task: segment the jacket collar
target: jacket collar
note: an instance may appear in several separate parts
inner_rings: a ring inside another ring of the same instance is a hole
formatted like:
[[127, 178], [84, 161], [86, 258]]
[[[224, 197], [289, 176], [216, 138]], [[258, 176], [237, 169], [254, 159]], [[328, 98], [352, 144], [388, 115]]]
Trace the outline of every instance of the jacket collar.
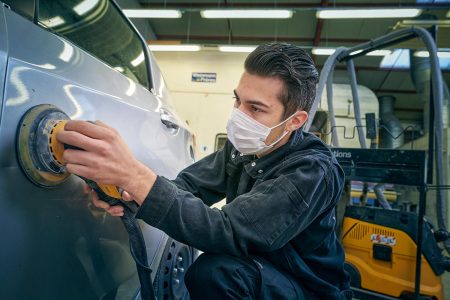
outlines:
[[257, 179], [263, 177], [265, 173], [283, 160], [288, 153], [295, 149], [300, 145], [304, 138], [303, 130], [300, 129], [292, 133], [288, 142], [282, 146], [270, 153], [260, 158], [257, 158], [256, 155], [244, 155], [241, 153], [239, 153], [233, 146], [231, 154], [231, 159], [235, 164], [243, 163], [246, 171], [252, 178]]

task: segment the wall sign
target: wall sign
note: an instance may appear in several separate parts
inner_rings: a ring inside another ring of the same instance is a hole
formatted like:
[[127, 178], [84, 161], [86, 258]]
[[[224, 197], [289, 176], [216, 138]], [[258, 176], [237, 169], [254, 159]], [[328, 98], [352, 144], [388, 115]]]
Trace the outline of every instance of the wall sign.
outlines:
[[193, 72], [192, 75], [192, 82], [201, 82], [214, 83], [216, 82], [217, 74], [218, 73], [213, 73], [197, 72]]

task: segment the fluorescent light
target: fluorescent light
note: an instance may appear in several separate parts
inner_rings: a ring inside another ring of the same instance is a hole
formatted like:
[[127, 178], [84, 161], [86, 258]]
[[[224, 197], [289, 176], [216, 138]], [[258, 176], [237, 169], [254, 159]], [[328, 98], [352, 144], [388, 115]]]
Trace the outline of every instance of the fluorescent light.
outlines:
[[332, 55], [335, 51], [337, 49], [333, 48], [313, 48], [312, 50], [312, 54], [317, 55]]
[[390, 9], [326, 9], [317, 11], [316, 16], [321, 19], [339, 19], [374, 18], [404, 18], [415, 17], [421, 14], [422, 11], [419, 9], [410, 9], [392, 8]]
[[74, 51], [73, 47], [69, 44], [67, 42], [63, 41], [64, 45], [63, 51], [60, 53], [59, 58], [60, 59], [66, 62], [69, 62], [73, 55]]
[[200, 15], [204, 18], [230, 18], [228, 19], [235, 18], [249, 18], [278, 19], [284, 19], [291, 18], [293, 14], [292, 10], [238, 10], [225, 9], [221, 10], [202, 10]]
[[350, 53], [351, 57], [352, 55], [356, 55], [364, 51], [362, 50], [357, 50]]
[[127, 17], [132, 18], [181, 18], [181, 11], [179, 10], [157, 9], [124, 9], [123, 12]]
[[47, 19], [44, 19], [40, 21], [41, 23], [47, 27], [52, 28], [50, 27], [55, 27], [61, 25], [65, 23], [65, 21], [62, 17], [58, 16], [55, 16], [55, 17]]
[[[437, 54], [438, 57], [441, 58], [450, 58], [450, 51], [438, 51]], [[429, 57], [429, 52], [427, 51], [416, 51], [414, 54], [414, 56], [419, 57]]]
[[390, 54], [393, 52], [390, 50], [376, 50], [369, 52], [364, 55], [368, 56], [385, 56]]
[[114, 67], [114, 69], [120, 72], [124, 72], [124, 69], [122, 67], [118, 66], [116, 67]]
[[[312, 50], [312, 54], [317, 55], [331, 55], [334, 53], [336, 49], [334, 48], [313, 48]], [[392, 51], [390, 50], [375, 50], [365, 54], [365, 55], [370, 56], [383, 56], [391, 54]], [[357, 50], [351, 53], [349, 54], [351, 55], [355, 55], [360, 53], [364, 50]]]
[[85, 14], [94, 8], [99, 2], [99, 0], [84, 0], [73, 8], [73, 9], [77, 14], [81, 16]]
[[219, 51], [224, 52], [240, 52], [247, 53], [251, 52], [256, 49], [256, 46], [227, 46], [223, 45], [225, 46], [218, 46]]
[[135, 59], [131, 61], [132, 66], [136, 67], [137, 66], [143, 62], [145, 58], [143, 52], [140, 52], [140, 53]]
[[148, 46], [151, 51], [200, 51], [201, 47], [198, 45], [150, 45]]
[[135, 93], [136, 89], [136, 85], [134, 81], [128, 78], [127, 79], [129, 83], [129, 86], [126, 92], [124, 93], [128, 96], [132, 96]]

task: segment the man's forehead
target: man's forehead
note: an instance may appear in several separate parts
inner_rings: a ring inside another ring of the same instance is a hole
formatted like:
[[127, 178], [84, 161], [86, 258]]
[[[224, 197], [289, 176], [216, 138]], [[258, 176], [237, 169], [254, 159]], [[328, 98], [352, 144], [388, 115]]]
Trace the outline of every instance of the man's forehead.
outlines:
[[283, 82], [279, 79], [274, 77], [267, 77], [256, 75], [251, 74], [244, 72], [239, 83], [237, 87], [234, 91], [236, 97], [237, 97], [242, 101], [247, 101], [258, 102], [270, 107], [275, 106], [282, 105], [281, 99], [282, 97], [284, 86]]

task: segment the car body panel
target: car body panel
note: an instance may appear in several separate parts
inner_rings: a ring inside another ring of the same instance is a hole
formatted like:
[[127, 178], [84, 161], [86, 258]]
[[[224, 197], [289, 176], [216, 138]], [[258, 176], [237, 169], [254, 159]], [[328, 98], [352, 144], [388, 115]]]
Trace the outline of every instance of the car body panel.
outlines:
[[[82, 191], [82, 181], [73, 175], [60, 186], [50, 189], [37, 187], [27, 179], [18, 164], [16, 154], [16, 129], [23, 114], [33, 106], [41, 104], [54, 104], [73, 119], [88, 120], [101, 120], [117, 129], [138, 159], [163, 176], [172, 178], [192, 160], [189, 153], [190, 132], [163, 97], [159, 97], [66, 40], [34, 24], [11, 10], [2, 7], [3, 12], [0, 21], [0, 74], [4, 73], [8, 56], [6, 75], [1, 78], [4, 88], [0, 128], [0, 233], [5, 244], [0, 249], [0, 299], [96, 299], [106, 295], [113, 295], [118, 299], [132, 299], [137, 293], [139, 285], [133, 260], [128, 250], [128, 237], [119, 218], [110, 217], [103, 211], [93, 207], [88, 198]], [[167, 236], [160, 231], [145, 224], [140, 223], [146, 242], [149, 261], [153, 269], [157, 269]], [[161, 108], [170, 113], [180, 126], [178, 130], [167, 128], [161, 121]]]

